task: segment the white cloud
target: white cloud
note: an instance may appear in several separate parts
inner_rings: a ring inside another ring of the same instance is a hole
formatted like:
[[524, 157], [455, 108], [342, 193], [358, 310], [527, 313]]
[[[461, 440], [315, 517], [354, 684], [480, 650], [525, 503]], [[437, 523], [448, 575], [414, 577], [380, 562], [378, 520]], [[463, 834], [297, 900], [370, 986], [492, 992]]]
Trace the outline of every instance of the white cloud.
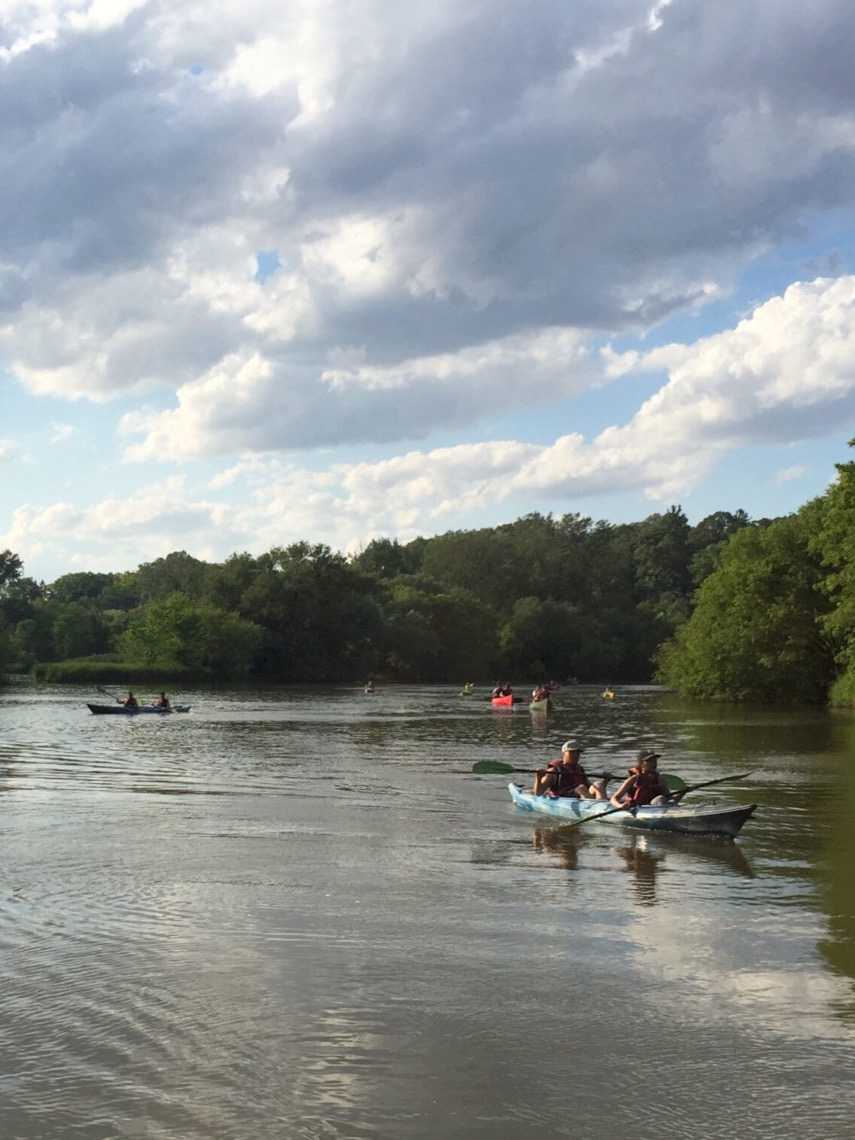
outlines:
[[[216, 560], [243, 546], [246, 533], [239, 520], [239, 512], [222, 504], [188, 497], [182, 477], [171, 477], [161, 483], [143, 487], [127, 497], [105, 499], [83, 509], [71, 502], [57, 502], [44, 507], [22, 506], [15, 510], [10, 527], [2, 537], [9, 549], [27, 551], [27, 561], [61, 562], [67, 572], [78, 567], [108, 571], [135, 569], [140, 562], [163, 556], [176, 549], [192, 549], [195, 556]], [[218, 538], [226, 535], [225, 544]]]
[[[245, 451], [291, 451], [348, 442], [379, 442], [423, 438], [432, 431], [474, 423], [484, 415], [485, 403], [494, 414], [529, 398], [553, 405], [582, 391], [597, 378], [580, 332], [563, 329], [546, 329], [530, 335], [519, 335], [479, 346], [388, 366], [360, 364], [361, 351], [333, 354], [333, 365], [314, 375], [284, 368], [281, 363], [257, 353], [245, 359], [228, 358], [204, 377], [177, 390], [178, 407], [164, 412], [127, 414], [119, 427], [124, 436], [143, 435], [143, 442], [127, 449], [128, 460], [173, 460]], [[339, 366], [348, 355], [358, 358], [355, 364]]]
[[[611, 5], [546, 3], [534, 13], [515, 4], [417, 3], [400, 12], [377, 0], [347, 6], [307, 0], [291, 5], [223, 3], [214, 22], [195, 4], [158, 11], [107, 1], [93, 6], [6, 5], [19, 45], [50, 35], [50, 65], [34, 50], [13, 53], [5, 65], [11, 92], [3, 169], [7, 212], [17, 217], [15, 241], [5, 250], [14, 291], [0, 310], [0, 347], [15, 372], [34, 392], [97, 399], [153, 383], [175, 391], [257, 353], [276, 356], [282, 375], [319, 373], [329, 352], [360, 346], [377, 369], [560, 325], [578, 329], [651, 323], [687, 304], [797, 222], [813, 204], [851, 203], [855, 174], [839, 162], [855, 153], [854, 117], [838, 97], [834, 21], [846, 22], [844, 6], [829, 4], [808, 23], [813, 44], [829, 48], [828, 67], [820, 68], [805, 49], [805, 20], [794, 10], [774, 13], [775, 53], [755, 49], [770, 13], [752, 3], [755, 50], [734, 50], [730, 3], [711, 9], [625, 0]], [[257, 250], [276, 250], [285, 271], [273, 289], [252, 282]], [[837, 163], [835, 180], [820, 178], [828, 163]]]
[[[75, 400], [76, 443], [86, 444], [86, 406], [98, 402], [101, 432], [112, 400], [126, 458], [136, 462], [139, 484], [156, 483], [146, 463], [181, 464], [187, 480], [180, 492], [200, 546], [218, 504], [256, 489], [251, 472], [263, 470], [279, 483], [272, 513], [251, 499], [252, 522], [265, 535], [294, 528], [348, 542], [366, 533], [436, 528], [485, 503], [572, 505], [574, 499], [637, 489], [655, 502], [678, 496], [712, 476], [722, 456], [744, 447], [823, 438], [850, 424], [853, 292], [844, 254], [802, 242], [827, 219], [850, 226], [855, 192], [855, 124], [850, 53], [851, 4], [771, 5], [763, 1], [547, 0], [533, 7], [506, 0], [419, 0], [397, 7], [382, 0], [222, 0], [212, 20], [209, 6], [0, 0], [5, 35], [1, 58], [0, 180], [5, 216], [15, 218], [0, 257], [0, 359], [39, 423], [62, 422], [56, 401]], [[725, 307], [747, 266], [784, 248], [842, 276], [793, 285], [728, 329]], [[671, 315], [712, 313], [722, 333], [648, 350], [643, 339]], [[219, 461], [231, 474], [199, 496], [192, 465]], [[35, 496], [10, 533], [48, 538]], [[95, 525], [102, 505], [76, 508], [80, 530], [67, 532], [70, 544]], [[142, 542], [147, 552], [172, 534], [170, 509], [162, 502], [163, 532]], [[240, 545], [246, 531], [224, 510], [223, 533]], [[537, 429], [514, 431], [536, 409], [546, 413]], [[258, 281], [260, 252], [278, 268]], [[325, 449], [323, 478], [307, 454]], [[597, 426], [582, 430], [580, 407]], [[305, 469], [284, 462], [305, 453]]]
[[776, 482], [780, 484], [784, 484], [801, 479], [809, 473], [809, 468], [804, 465], [798, 464], [781, 470], [776, 475]]
[[783, 295], [761, 305], [735, 328], [688, 345], [672, 344], [643, 353], [606, 354], [607, 370], [612, 377], [627, 371], [668, 371], [669, 381], [639, 411], [628, 431], [654, 432], [658, 443], [708, 447], [716, 452], [750, 443], [768, 443], [811, 438], [836, 431], [851, 416], [855, 389], [855, 277], [849, 276], [834, 280], [820, 279], [792, 284]]

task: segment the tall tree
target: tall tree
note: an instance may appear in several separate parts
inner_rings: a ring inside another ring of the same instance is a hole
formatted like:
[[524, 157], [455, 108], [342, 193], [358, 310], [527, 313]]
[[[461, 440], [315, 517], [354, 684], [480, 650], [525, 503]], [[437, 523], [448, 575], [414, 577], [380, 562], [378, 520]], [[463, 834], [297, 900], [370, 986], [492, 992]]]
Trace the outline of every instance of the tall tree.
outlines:
[[9, 584], [19, 579], [23, 573], [23, 564], [19, 556], [8, 549], [0, 552], [0, 591], [4, 590]]
[[675, 505], [663, 514], [653, 514], [638, 526], [634, 554], [637, 582], [646, 600], [654, 599], [664, 595], [688, 596], [692, 589], [689, 567], [691, 552], [688, 521], [682, 510]]
[[376, 669], [377, 646], [382, 640], [380, 608], [373, 596], [373, 581], [325, 545], [300, 542], [284, 548], [277, 546], [258, 558], [258, 570], [240, 603], [241, 614], [266, 630], [266, 643], [259, 661], [259, 668], [272, 679], [287, 681], [347, 680]]
[[250, 670], [255, 655], [262, 641], [262, 631], [252, 623], [207, 602], [195, 601], [177, 592], [168, 598], [151, 602], [139, 612], [119, 640], [119, 647], [126, 661], [166, 671], [185, 670], [197, 675], [202, 674], [232, 679], [246, 675]]
[[816, 533], [822, 507], [810, 504], [798, 514], [781, 519], [766, 528], [741, 529], [725, 544], [719, 566], [701, 585], [693, 615], [672, 640], [661, 647], [659, 657], [661, 677], [683, 694], [718, 700], [815, 703], [824, 701], [835, 668], [829, 640], [822, 634], [821, 621], [829, 606], [818, 588], [823, 578], [819, 556], [810, 550], [810, 538]]
[[176, 551], [154, 561], [140, 565], [135, 574], [138, 589], [143, 602], [167, 598], [176, 593], [181, 593], [192, 599], [198, 599], [203, 596], [206, 577], [210, 564], [195, 558], [184, 551]]

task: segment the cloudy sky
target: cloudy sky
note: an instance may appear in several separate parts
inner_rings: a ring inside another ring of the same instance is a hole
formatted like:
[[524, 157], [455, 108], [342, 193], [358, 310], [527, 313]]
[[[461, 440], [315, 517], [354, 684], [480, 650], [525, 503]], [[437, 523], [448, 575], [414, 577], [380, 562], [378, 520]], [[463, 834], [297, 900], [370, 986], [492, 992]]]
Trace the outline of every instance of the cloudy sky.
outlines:
[[847, 0], [406, 0], [91, 0], [0, 0], [0, 174], [0, 546], [21, 555], [28, 575], [48, 581], [73, 570], [124, 570], [179, 549], [212, 561], [305, 539], [351, 553], [374, 537], [410, 538], [510, 521], [532, 511], [632, 522], [678, 503], [694, 523], [713, 511], [745, 509], [753, 519], [788, 513], [828, 487], [855, 431], [855, 10]]

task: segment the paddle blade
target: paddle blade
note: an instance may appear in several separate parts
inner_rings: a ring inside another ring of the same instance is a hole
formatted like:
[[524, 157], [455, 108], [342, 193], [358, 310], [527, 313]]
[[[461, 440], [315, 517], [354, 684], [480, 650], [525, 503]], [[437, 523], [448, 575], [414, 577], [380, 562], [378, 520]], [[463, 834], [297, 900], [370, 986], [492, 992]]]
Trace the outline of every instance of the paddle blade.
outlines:
[[667, 786], [670, 792], [675, 792], [684, 790], [687, 786], [681, 778], [675, 775], [666, 773], [661, 773], [660, 778]]
[[509, 764], [497, 761], [487, 760], [483, 760], [475, 763], [472, 768], [472, 772], [476, 774], [507, 774], [522, 771]]

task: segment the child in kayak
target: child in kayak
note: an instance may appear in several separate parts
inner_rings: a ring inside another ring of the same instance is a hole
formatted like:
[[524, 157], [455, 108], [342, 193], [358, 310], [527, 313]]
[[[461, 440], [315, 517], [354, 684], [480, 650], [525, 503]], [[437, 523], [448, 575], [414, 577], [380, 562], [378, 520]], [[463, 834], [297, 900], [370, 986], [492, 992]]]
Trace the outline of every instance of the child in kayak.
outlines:
[[610, 803], [615, 807], [623, 806], [629, 809], [649, 805], [659, 806], [670, 802], [675, 798], [670, 791], [667, 784], [658, 773], [657, 763], [660, 756], [651, 750], [643, 748], [637, 755], [635, 764], [629, 775], [610, 798]]
[[581, 748], [576, 740], [570, 739], [563, 744], [561, 760], [552, 760], [546, 768], [537, 769], [534, 786], [532, 790], [534, 795], [547, 795], [553, 798], [570, 796], [585, 799], [606, 799], [605, 787], [611, 775], [605, 772], [601, 779], [591, 782], [580, 763]]

